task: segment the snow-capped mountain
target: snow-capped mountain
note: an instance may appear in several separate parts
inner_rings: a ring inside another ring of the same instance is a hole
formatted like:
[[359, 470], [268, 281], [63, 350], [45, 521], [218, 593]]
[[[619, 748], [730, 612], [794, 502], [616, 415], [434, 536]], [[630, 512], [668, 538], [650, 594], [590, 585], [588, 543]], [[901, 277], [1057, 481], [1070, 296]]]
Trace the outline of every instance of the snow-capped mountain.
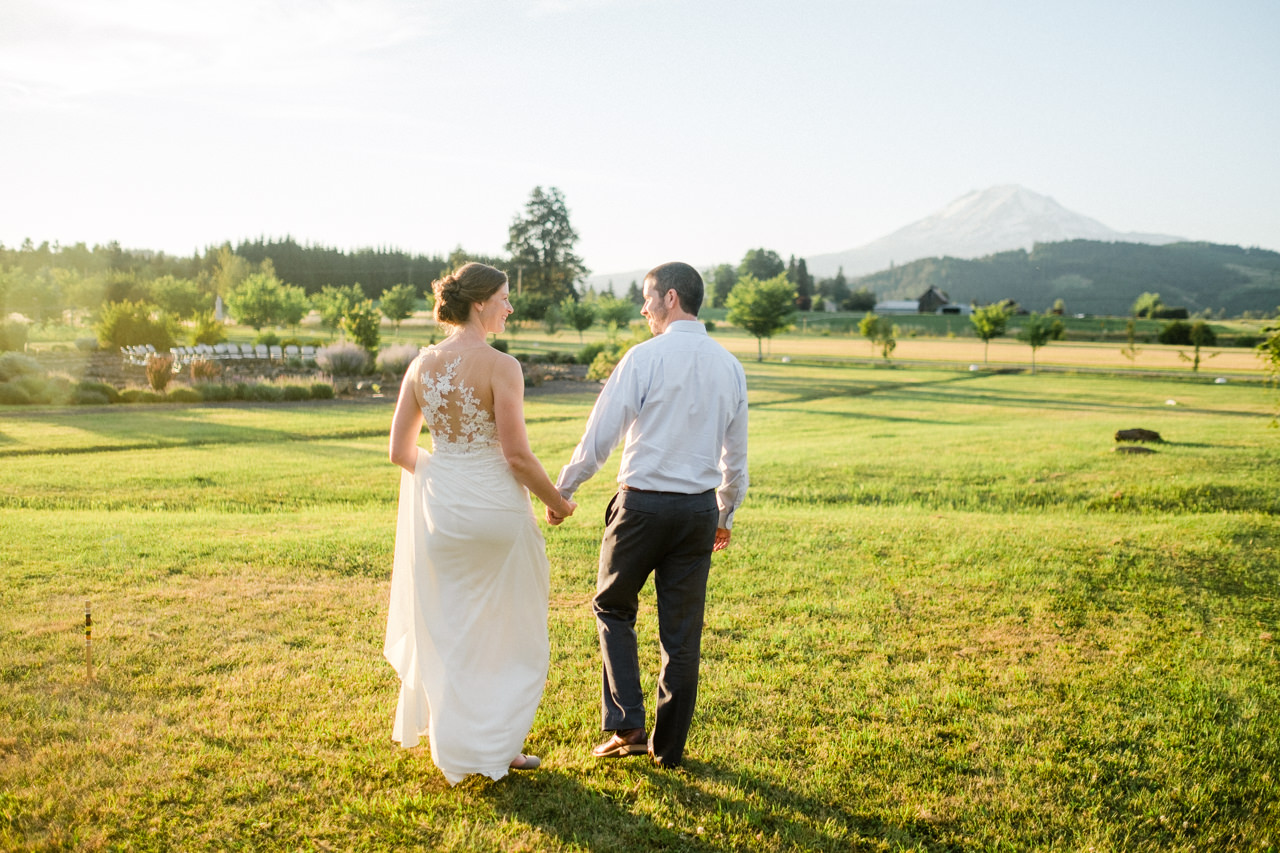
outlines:
[[1034, 244], [1079, 239], [1157, 244], [1177, 242], [1183, 238], [1163, 235], [1116, 231], [1092, 218], [1068, 210], [1051, 198], [1015, 185], [1002, 185], [964, 195], [937, 212], [878, 239], [851, 250], [806, 258], [809, 272], [818, 277], [832, 276], [841, 266], [850, 278], [928, 257], [976, 258], [1003, 251], [1032, 248]]

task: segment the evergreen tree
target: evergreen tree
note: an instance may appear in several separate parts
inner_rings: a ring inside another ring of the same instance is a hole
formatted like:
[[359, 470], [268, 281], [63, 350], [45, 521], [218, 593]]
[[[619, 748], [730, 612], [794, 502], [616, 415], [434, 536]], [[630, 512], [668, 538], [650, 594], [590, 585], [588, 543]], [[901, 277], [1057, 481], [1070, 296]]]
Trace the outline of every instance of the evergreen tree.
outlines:
[[590, 272], [573, 250], [579, 236], [570, 223], [569, 214], [562, 192], [553, 186], [546, 193], [539, 185], [532, 192], [523, 215], [517, 215], [511, 223], [507, 247], [517, 268], [521, 290], [544, 297], [554, 302], [576, 293], [574, 285]]
[[704, 277], [710, 284], [711, 303], [713, 307], [724, 307], [727, 303], [728, 296], [737, 282], [738, 276], [736, 269], [731, 264], [720, 264], [712, 270], [708, 271]]
[[814, 280], [808, 271], [805, 259], [801, 258], [797, 261], [795, 283], [797, 295], [796, 303], [799, 310], [808, 312], [812, 308], [814, 288]]

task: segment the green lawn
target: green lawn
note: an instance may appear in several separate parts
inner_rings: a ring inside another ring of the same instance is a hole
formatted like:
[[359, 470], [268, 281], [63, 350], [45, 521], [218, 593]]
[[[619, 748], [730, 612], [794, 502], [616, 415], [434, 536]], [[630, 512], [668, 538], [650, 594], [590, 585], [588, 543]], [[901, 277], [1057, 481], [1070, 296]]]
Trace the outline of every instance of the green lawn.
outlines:
[[[381, 653], [399, 473], [385, 460], [390, 403], [0, 410], [0, 849], [577, 850], [1273, 850], [1280, 844], [1280, 680], [1274, 635], [1280, 618], [1280, 430], [1269, 429], [1275, 392], [1244, 384], [750, 363], [752, 485], [731, 545], [713, 564], [699, 709], [684, 770], [659, 772], [642, 760], [598, 763], [587, 755], [598, 734], [599, 657], [589, 605], [610, 471], [585, 486], [578, 517], [546, 533], [552, 573], [552, 674], [527, 747], [544, 758], [544, 770], [448, 788], [423, 747], [405, 752], [389, 740], [398, 685]], [[532, 395], [526, 408], [535, 449], [554, 474], [579, 437], [591, 395]], [[1116, 428], [1158, 429], [1167, 441], [1147, 456], [1112, 453]], [[94, 681], [85, 680], [84, 602], [92, 602]], [[657, 664], [650, 596], [641, 607], [641, 645]]]

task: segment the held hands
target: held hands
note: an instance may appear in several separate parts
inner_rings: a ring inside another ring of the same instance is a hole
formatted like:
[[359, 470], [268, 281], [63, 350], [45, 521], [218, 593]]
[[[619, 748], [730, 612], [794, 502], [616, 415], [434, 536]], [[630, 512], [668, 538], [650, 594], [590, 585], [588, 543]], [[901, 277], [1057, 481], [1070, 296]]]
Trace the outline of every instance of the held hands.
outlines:
[[578, 505], [575, 501], [567, 500], [566, 504], [568, 508], [568, 512], [556, 512], [549, 506], [546, 507], [546, 519], [548, 523], [553, 526], [557, 526], [574, 513]]

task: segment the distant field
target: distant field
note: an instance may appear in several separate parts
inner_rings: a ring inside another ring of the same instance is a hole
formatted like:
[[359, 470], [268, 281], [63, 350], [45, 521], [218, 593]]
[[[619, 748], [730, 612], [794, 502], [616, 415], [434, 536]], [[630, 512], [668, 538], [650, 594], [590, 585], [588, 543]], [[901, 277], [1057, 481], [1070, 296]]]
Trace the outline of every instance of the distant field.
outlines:
[[[552, 675], [527, 744], [546, 764], [532, 773], [448, 789], [423, 748], [404, 752], [389, 741], [397, 684], [382, 656], [398, 472], [385, 460], [389, 402], [0, 411], [0, 850], [525, 850], [529, 851], [1272, 850], [1280, 843], [1280, 593], [1280, 431], [1269, 428], [1275, 393], [1256, 384], [792, 364], [764, 363], [749, 362], [752, 486], [729, 547], [713, 564], [699, 708], [685, 770], [659, 773], [641, 760], [601, 763], [586, 754], [598, 734], [599, 662], [590, 603], [609, 472], [584, 487], [579, 515], [545, 535], [551, 564]], [[531, 396], [526, 410], [535, 451], [553, 471], [568, 458], [593, 399], [589, 393]], [[1116, 428], [1155, 428], [1167, 439], [1146, 456], [1113, 453]], [[644, 595], [639, 630], [648, 671], [656, 662], [651, 591]], [[84, 602], [93, 604], [94, 681], [85, 679]]]

